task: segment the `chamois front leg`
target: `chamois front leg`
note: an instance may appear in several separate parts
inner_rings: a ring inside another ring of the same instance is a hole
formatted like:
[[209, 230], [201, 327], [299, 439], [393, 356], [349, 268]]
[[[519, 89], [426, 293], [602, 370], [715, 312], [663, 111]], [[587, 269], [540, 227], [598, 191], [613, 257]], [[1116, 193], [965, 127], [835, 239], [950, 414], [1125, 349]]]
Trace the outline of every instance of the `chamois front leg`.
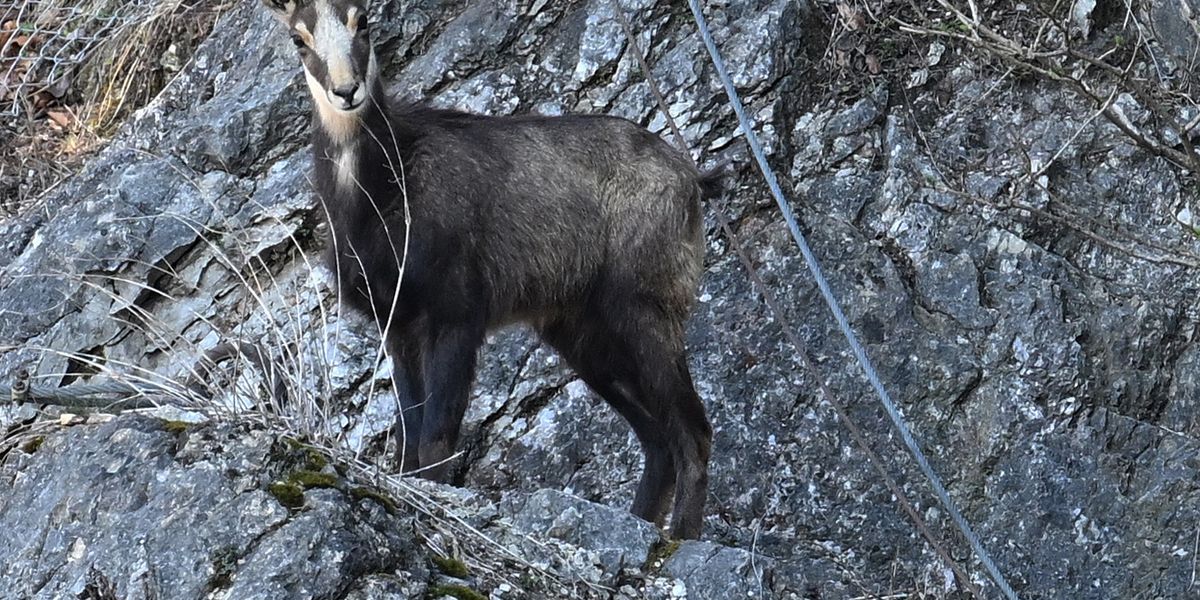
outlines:
[[474, 323], [440, 327], [430, 333], [422, 367], [424, 388], [426, 393], [419, 451], [423, 478], [444, 482], [449, 472], [449, 458], [455, 450], [461, 424], [464, 417], [474, 376], [477, 352], [484, 339], [485, 327], [483, 323]]
[[425, 395], [423, 389], [422, 366], [420, 340], [414, 336], [404, 336], [398, 333], [393, 333], [389, 342], [389, 350], [393, 363], [393, 383], [397, 399], [397, 414], [393, 429], [393, 438], [397, 440], [396, 462], [405, 473], [418, 470], [421, 466], [419, 450], [423, 421]]

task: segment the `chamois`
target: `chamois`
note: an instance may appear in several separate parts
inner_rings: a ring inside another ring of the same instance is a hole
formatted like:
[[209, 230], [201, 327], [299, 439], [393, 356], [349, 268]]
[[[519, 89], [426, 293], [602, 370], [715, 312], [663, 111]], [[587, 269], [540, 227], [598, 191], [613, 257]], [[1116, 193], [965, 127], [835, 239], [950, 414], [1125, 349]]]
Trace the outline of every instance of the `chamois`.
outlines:
[[287, 27], [298, 50], [313, 102], [313, 181], [326, 212], [330, 235], [328, 255], [344, 303], [377, 319], [393, 362], [403, 469], [434, 479], [444, 478], [467, 406], [478, 350], [490, 328], [518, 321], [530, 324], [600, 396], [631, 424], [646, 457], [631, 512], [661, 526], [674, 489], [671, 535], [695, 539], [701, 534], [712, 430], [685, 361], [684, 327], [701, 276], [704, 250], [701, 201], [720, 192], [720, 173], [703, 173], [657, 136], [628, 120], [605, 116], [483, 116], [386, 98], [369, 32], [366, 0], [262, 0]]

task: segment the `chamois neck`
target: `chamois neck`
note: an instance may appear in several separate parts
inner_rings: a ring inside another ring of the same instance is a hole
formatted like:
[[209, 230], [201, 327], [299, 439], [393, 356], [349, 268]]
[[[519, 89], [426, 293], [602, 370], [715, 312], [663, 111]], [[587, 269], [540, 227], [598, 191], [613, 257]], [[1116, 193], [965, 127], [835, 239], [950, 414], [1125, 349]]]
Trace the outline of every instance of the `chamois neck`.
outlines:
[[379, 197], [386, 192], [376, 188], [385, 182], [395, 181], [397, 176], [373, 171], [383, 165], [392, 165], [401, 158], [407, 139], [400, 141], [389, 120], [390, 101], [384, 93], [382, 83], [377, 79], [370, 83], [371, 91], [361, 108], [350, 114], [335, 110], [326, 103], [323, 111], [321, 102], [315, 95], [312, 134], [314, 157], [321, 165], [318, 170], [327, 177], [328, 193], [344, 199], [366, 194]]

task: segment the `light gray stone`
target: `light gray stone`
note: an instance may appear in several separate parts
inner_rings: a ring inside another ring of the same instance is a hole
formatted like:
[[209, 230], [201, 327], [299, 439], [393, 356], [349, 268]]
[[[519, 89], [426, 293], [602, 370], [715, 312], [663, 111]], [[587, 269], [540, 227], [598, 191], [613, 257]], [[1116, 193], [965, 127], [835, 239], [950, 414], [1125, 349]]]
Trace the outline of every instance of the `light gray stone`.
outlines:
[[607, 507], [584, 501], [564, 493], [548, 489], [535, 492], [526, 498], [523, 506], [513, 515], [513, 527], [535, 537], [551, 537], [565, 541], [582, 549], [596, 553], [606, 574], [613, 577], [624, 567], [640, 568], [646, 561], [654, 544], [661, 539], [655, 526], [629, 514], [625, 509]]

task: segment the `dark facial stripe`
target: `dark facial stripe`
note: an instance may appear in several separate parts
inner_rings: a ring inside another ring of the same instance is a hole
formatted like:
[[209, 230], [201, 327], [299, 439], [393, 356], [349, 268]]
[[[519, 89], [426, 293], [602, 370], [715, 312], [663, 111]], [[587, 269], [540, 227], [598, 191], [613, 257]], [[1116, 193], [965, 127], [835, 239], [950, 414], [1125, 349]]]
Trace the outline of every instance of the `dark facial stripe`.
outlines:
[[305, 40], [307, 48], [302, 51], [302, 60], [305, 68], [326, 90], [361, 82], [368, 69], [370, 46], [365, 36], [356, 35], [358, 30], [364, 26], [365, 8], [362, 3], [350, 0], [316, 0], [298, 9], [293, 16], [293, 29], [301, 33]]

